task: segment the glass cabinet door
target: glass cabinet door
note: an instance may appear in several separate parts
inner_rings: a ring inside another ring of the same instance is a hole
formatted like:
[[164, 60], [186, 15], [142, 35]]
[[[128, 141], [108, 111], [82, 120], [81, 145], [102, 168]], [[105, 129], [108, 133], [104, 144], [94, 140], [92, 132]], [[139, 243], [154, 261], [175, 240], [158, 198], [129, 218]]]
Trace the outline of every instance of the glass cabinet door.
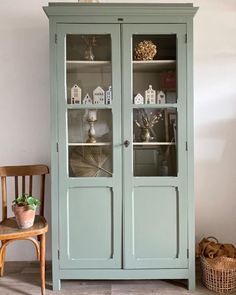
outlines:
[[133, 166], [134, 176], [177, 176], [176, 154], [177, 132], [177, 111], [176, 107], [177, 99], [176, 74], [176, 34], [134, 34], [132, 38], [132, 46], [133, 50], [132, 63], [133, 92]]
[[123, 121], [127, 123], [124, 132], [124, 140], [130, 142], [130, 146], [124, 145], [125, 185], [124, 203], [127, 213], [124, 218], [126, 231], [125, 236], [125, 268], [132, 268], [187, 267], [186, 249], [187, 241], [187, 215], [186, 196], [185, 189], [182, 184], [186, 181], [186, 63], [185, 27], [181, 25], [155, 25], [151, 24], [135, 25], [124, 25], [124, 37], [123, 44], [125, 44], [123, 66], [124, 103], [125, 107]]
[[66, 37], [66, 61], [67, 103], [69, 106], [67, 122], [68, 122], [68, 171], [70, 177], [111, 177], [113, 169], [112, 164], [112, 132], [112, 84], [111, 38], [110, 34], [68, 34]]
[[80, 24], [78, 25], [59, 25], [58, 46], [58, 97], [59, 119], [58, 131], [59, 135], [60, 194], [59, 196], [61, 221], [60, 226], [62, 234], [60, 238], [61, 252], [60, 262], [62, 267], [83, 268], [119, 268], [121, 264], [120, 236], [121, 226], [121, 196], [119, 192], [121, 185], [121, 132], [120, 119], [121, 113], [120, 94], [121, 90], [120, 75], [120, 33], [119, 26], [113, 25], [106, 26], [101, 24], [94, 25], [88, 24]]

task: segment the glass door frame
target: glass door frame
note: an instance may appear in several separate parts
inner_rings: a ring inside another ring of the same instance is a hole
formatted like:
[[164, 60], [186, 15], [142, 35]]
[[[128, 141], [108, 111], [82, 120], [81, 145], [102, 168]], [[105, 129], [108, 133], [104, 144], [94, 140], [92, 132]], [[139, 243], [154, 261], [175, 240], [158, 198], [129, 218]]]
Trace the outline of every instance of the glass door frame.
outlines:
[[[187, 155], [186, 148], [187, 128], [186, 124], [187, 120], [187, 109], [186, 86], [187, 79], [186, 72], [186, 67], [187, 53], [185, 40], [186, 28], [186, 24], [124, 24], [122, 27], [123, 38], [122, 47], [122, 81], [123, 91], [122, 95], [123, 99], [122, 108], [124, 129], [123, 127], [123, 141], [128, 140], [131, 144], [127, 147], [123, 147], [123, 194], [124, 198], [123, 202], [124, 214], [123, 220], [124, 238], [123, 246], [124, 258], [124, 266], [126, 269], [139, 268], [187, 268], [187, 204], [188, 200], [187, 195]], [[136, 108], [133, 104], [133, 93], [132, 60], [133, 58], [132, 35], [148, 35], [175, 34], [177, 44], [176, 48], [177, 78], [177, 124], [178, 128], [177, 143], [177, 161], [178, 173], [176, 177], [169, 176], [165, 177], [134, 177], [133, 164], [133, 108]], [[178, 220], [177, 228], [178, 236], [177, 240], [178, 248], [176, 256], [170, 259], [160, 258], [139, 258], [135, 256], [134, 226], [134, 189], [142, 187], [158, 187], [175, 188], [178, 210], [177, 216]]]
[[[121, 103], [120, 105], [121, 89], [120, 32], [120, 25], [114, 24], [104, 25], [106, 24], [57, 24], [57, 67], [58, 118], [59, 158], [58, 156], [59, 166], [59, 231], [61, 234], [59, 238], [60, 252], [60, 264], [62, 268], [121, 268], [122, 261], [121, 254], [121, 206], [122, 202], [120, 188], [122, 186], [121, 167], [122, 162], [121, 129]], [[66, 76], [66, 34], [111, 34], [111, 42], [112, 82], [112, 91], [113, 95], [112, 104], [99, 106], [93, 105], [91, 109], [111, 109], [113, 118], [112, 130], [113, 136], [113, 141], [112, 145], [113, 151], [113, 173], [112, 177], [69, 177], [68, 166], [68, 148], [67, 111], [70, 109], [80, 109], [91, 108], [84, 105], [69, 105], [67, 101]], [[85, 188], [92, 188], [96, 193], [96, 189], [102, 188], [110, 190], [112, 210], [111, 246], [112, 252], [108, 259], [98, 259], [94, 258], [82, 259], [76, 259], [70, 257], [69, 248], [69, 227], [74, 225], [69, 225], [69, 210], [68, 206], [69, 190], [77, 190]]]

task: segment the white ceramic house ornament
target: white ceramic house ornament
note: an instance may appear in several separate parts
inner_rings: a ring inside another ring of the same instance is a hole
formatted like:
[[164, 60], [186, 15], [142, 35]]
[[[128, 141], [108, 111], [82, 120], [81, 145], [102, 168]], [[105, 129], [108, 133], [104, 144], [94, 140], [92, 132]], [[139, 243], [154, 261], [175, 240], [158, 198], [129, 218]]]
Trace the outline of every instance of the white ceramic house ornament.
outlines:
[[105, 103], [107, 104], [111, 104], [112, 102], [112, 88], [110, 85], [108, 89], [106, 92], [106, 99]]
[[89, 95], [88, 92], [83, 99], [83, 104], [92, 104], [93, 103], [92, 99]]
[[158, 91], [157, 96], [157, 103], [160, 104], [165, 104], [166, 102], [165, 93], [162, 91]]
[[93, 95], [93, 103], [96, 104], [104, 104], [105, 100], [105, 93], [103, 89], [99, 86], [95, 89], [94, 88]]
[[148, 88], [145, 92], [145, 104], [155, 104], [156, 102], [156, 91], [152, 89], [152, 85], [149, 85], [149, 90]]
[[83, 99], [83, 104], [92, 104], [92, 99], [89, 95], [88, 92]]
[[81, 104], [81, 89], [76, 83], [71, 89], [71, 104]]
[[134, 98], [134, 104], [143, 104], [144, 102], [144, 98], [139, 92]]

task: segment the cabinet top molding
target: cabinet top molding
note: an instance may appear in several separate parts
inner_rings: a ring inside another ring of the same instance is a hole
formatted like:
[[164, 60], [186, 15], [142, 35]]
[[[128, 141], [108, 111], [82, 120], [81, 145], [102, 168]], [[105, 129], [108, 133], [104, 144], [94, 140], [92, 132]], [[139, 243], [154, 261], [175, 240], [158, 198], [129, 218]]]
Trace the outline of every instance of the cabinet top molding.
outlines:
[[194, 16], [198, 9], [198, 7], [194, 7], [193, 4], [189, 3], [158, 4], [148, 3], [143, 4], [139, 3], [62, 3], [54, 2], [43, 8], [47, 16], [76, 16], [81, 15], [88, 14], [96, 16], [105, 16], [103, 15], [112, 16], [118, 16], [122, 14], [122, 16], [133, 16], [142, 14], [142, 15], [165, 15]]

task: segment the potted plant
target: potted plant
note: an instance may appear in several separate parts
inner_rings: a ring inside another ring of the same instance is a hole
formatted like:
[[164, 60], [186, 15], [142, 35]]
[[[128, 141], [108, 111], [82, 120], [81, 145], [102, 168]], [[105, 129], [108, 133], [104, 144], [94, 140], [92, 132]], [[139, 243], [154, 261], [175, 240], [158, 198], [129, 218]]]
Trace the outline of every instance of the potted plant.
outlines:
[[33, 196], [26, 194], [21, 195], [23, 196], [18, 196], [13, 202], [12, 209], [15, 215], [17, 223], [19, 228], [24, 229], [26, 229], [30, 227], [34, 224], [35, 214], [37, 206], [40, 204], [40, 200], [39, 200]]

